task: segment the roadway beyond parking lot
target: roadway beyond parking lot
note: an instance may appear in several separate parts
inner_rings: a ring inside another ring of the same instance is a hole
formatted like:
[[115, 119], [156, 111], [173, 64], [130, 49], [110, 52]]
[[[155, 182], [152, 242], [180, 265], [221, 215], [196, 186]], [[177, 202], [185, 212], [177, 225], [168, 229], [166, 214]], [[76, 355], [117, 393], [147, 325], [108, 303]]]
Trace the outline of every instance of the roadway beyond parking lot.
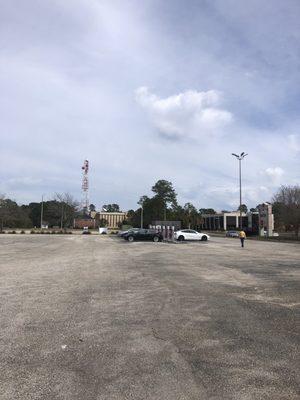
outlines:
[[214, 238], [208, 243], [173, 244], [157, 243], [128, 243], [117, 238], [94, 236], [72, 236], [0, 235], [0, 290], [1, 294], [0, 337], [0, 398], [4, 400], [113, 400], [117, 399], [150, 400], [204, 400], [208, 399], [265, 400], [299, 399], [299, 382], [297, 374], [299, 350], [299, 271], [300, 245], [249, 241], [243, 250], [236, 239]]

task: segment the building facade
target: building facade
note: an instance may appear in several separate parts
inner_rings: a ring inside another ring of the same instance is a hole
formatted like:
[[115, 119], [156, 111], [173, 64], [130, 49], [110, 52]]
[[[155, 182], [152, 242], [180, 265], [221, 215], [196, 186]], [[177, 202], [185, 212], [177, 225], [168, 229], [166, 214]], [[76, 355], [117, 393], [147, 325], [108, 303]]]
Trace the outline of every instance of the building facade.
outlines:
[[[245, 213], [242, 213], [242, 228], [250, 234], [264, 236], [273, 236], [274, 226], [274, 216], [272, 212], [272, 205], [269, 203], [264, 203], [258, 206], [258, 211]], [[233, 212], [224, 212], [213, 214], [202, 214], [202, 220], [201, 229], [214, 231], [215, 230], [235, 230], [239, 228], [240, 211], [235, 211]]]
[[95, 229], [96, 227], [96, 223], [95, 219], [87, 216], [83, 218], [75, 218], [74, 221], [73, 227], [76, 229], [82, 229], [85, 227], [87, 227], [91, 229]]
[[118, 229], [120, 224], [121, 224], [126, 220], [127, 214], [126, 212], [106, 212], [100, 211], [102, 212], [95, 212], [94, 217], [96, 221], [96, 225], [99, 226], [100, 222], [104, 220], [108, 223], [106, 226], [110, 229]]
[[110, 229], [119, 229], [119, 225], [123, 223], [126, 220], [127, 214], [126, 212], [98, 212], [92, 211], [89, 216], [82, 218], [74, 218], [74, 228], [81, 229], [84, 227], [87, 227], [91, 229], [96, 229], [103, 225], [105, 219], [105, 226]]
[[272, 206], [270, 203], [266, 202], [267, 203], [260, 204], [258, 208], [259, 210], [259, 233], [262, 237], [266, 231], [268, 237], [273, 235], [274, 227], [274, 216], [272, 212]]
[[[240, 213], [239, 211], [235, 212], [224, 212], [213, 214], [202, 214], [202, 223], [201, 228], [207, 230], [228, 230], [235, 229], [239, 227], [239, 223]], [[248, 215], [243, 212], [242, 215], [242, 227], [248, 227]]]

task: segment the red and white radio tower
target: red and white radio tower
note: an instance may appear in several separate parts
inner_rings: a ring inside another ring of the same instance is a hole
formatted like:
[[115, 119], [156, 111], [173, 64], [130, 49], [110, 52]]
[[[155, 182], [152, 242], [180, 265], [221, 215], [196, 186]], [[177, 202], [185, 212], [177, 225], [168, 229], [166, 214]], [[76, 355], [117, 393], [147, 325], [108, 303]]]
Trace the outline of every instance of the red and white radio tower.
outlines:
[[88, 176], [89, 166], [89, 162], [88, 160], [84, 160], [84, 163], [82, 167], [82, 193], [83, 191], [82, 207], [85, 212], [88, 212], [89, 210], [89, 183]]

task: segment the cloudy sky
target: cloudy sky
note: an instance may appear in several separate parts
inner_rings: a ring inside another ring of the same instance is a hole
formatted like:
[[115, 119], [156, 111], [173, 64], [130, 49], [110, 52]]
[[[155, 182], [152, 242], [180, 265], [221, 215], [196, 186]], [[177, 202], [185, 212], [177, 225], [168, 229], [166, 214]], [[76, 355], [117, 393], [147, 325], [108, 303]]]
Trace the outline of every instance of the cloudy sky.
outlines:
[[250, 153], [243, 162], [244, 202], [250, 207], [270, 199], [280, 184], [297, 184], [300, 180], [300, 4], [299, 0], [245, 1], [233, 0], [16, 0], [0, 0], [0, 133], [1, 137], [0, 160], [0, 192], [20, 202], [39, 201], [42, 195], [49, 199], [54, 192], [68, 192], [81, 199], [81, 165], [86, 157], [90, 162], [90, 199], [97, 207], [110, 202], [119, 203], [123, 209], [134, 208], [140, 195], [150, 194], [151, 186], [159, 179], [172, 180], [181, 203], [190, 201], [198, 207], [213, 207], [217, 209], [235, 209], [238, 205], [238, 163], [231, 154], [244, 151]]

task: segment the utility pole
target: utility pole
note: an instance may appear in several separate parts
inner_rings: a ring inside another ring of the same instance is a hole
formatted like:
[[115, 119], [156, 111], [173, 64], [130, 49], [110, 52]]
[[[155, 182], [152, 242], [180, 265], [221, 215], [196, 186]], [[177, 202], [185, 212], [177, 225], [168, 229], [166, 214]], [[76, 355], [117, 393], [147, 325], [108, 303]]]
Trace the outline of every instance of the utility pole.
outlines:
[[45, 195], [42, 195], [41, 211], [41, 218], [40, 225], [40, 229], [42, 229], [43, 225], [43, 196]]
[[240, 205], [239, 210], [240, 208], [240, 212], [239, 227], [241, 231], [242, 229], [242, 182], [241, 165], [241, 161], [249, 154], [247, 154], [244, 152], [243, 152], [239, 155], [232, 153], [233, 157], [234, 156], [238, 159], [239, 163], [239, 195]]
[[137, 203], [138, 204], [141, 206], [141, 219], [140, 226], [141, 224], [141, 229], [143, 229], [144, 212], [144, 203], [146, 196], [142, 196]]
[[143, 202], [141, 205], [141, 229], [143, 229]]
[[63, 227], [63, 217], [64, 207], [64, 203], [62, 202], [61, 217], [61, 226], [60, 228], [62, 231]]
[[241, 174], [241, 159], [239, 159], [239, 184], [240, 200], [240, 230], [242, 230], [242, 191]]

